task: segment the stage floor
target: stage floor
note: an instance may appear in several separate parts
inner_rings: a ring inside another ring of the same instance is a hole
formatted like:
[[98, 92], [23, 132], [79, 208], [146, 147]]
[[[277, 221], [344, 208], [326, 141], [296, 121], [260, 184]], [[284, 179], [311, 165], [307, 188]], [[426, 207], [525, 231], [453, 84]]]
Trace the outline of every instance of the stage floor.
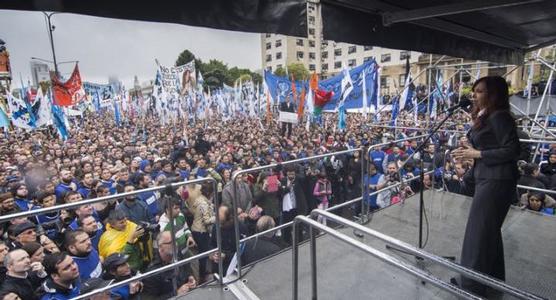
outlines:
[[[456, 299], [453, 296], [429, 284], [423, 285], [420, 280], [325, 234], [317, 239], [318, 299]], [[556, 256], [554, 252], [556, 245], [554, 230], [556, 230], [556, 217], [538, 215], [530, 212], [512, 208], [503, 226], [507, 280], [509, 284], [550, 299], [556, 297]], [[425, 196], [426, 210], [429, 223], [429, 233], [425, 249], [435, 254], [445, 256], [455, 256], [458, 262], [468, 212], [471, 202], [470, 198], [446, 192], [428, 192]], [[291, 251], [287, 251], [257, 264], [248, 271], [244, 277], [245, 283], [260, 299], [291, 299]], [[414, 196], [403, 203], [388, 208], [375, 213], [367, 226], [381, 232], [414, 245], [418, 243], [418, 197]], [[417, 265], [435, 276], [447, 281], [456, 274], [430, 262], [418, 262], [411, 256], [385, 249], [385, 244], [374, 238], [366, 236], [358, 239], [380, 250]], [[309, 246], [306, 244], [300, 247], [299, 286], [299, 299], [310, 299]], [[216, 287], [197, 289], [182, 299], [235, 299], [230, 291], [222, 291]], [[352, 229], [339, 229], [344, 233], [354, 237]], [[509, 295], [503, 299], [513, 299]], [[427, 237], [425, 225], [424, 237]]]

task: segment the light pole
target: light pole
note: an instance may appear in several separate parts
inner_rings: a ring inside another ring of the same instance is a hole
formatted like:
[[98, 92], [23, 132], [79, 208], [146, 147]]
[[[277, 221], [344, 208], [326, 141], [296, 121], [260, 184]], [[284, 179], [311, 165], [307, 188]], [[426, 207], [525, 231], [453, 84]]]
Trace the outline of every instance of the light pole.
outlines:
[[60, 76], [59, 75], [55, 50], [53, 39], [53, 32], [55, 29], [55, 25], [54, 27], [51, 23], [51, 17], [57, 12], [53, 12], [49, 13], [43, 11], [44, 16], [45, 15], [47, 22], [49, 35], [52, 52], [53, 58], [53, 62], [56, 76]]

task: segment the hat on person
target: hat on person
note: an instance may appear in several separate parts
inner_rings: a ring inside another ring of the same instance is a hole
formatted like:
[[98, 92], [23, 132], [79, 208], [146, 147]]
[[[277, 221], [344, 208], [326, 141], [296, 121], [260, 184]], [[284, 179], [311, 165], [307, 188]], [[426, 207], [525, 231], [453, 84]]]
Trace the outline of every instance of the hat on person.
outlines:
[[81, 284], [80, 289], [81, 294], [85, 294], [95, 290], [103, 288], [113, 283], [114, 280], [105, 280], [101, 278], [91, 278]]
[[114, 253], [107, 257], [104, 262], [104, 266], [107, 271], [109, 271], [115, 269], [119, 266], [127, 262], [128, 258], [128, 256], [121, 253]]
[[14, 229], [14, 236], [18, 237], [17, 236], [29, 229], [36, 229], [36, 225], [33, 223], [29, 221], [26, 221], [22, 223], [15, 226]]

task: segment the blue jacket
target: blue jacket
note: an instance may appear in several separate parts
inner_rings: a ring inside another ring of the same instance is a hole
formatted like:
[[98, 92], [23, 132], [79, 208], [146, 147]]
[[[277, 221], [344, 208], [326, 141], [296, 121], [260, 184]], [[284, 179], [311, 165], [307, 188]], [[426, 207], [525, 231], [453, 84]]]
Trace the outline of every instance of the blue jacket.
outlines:
[[101, 276], [103, 270], [102, 268], [102, 264], [100, 260], [98, 252], [93, 248], [91, 252], [85, 257], [72, 256], [73, 260], [77, 265], [79, 269], [80, 277], [83, 282], [90, 278], [96, 278]]
[[138, 197], [140, 200], [147, 204], [151, 217], [158, 215], [161, 210], [161, 206], [158, 200], [159, 200], [157, 194], [151, 191], [147, 192], [139, 193]]
[[[60, 183], [56, 186], [55, 190], [55, 194], [57, 203], [62, 203], [63, 198], [65, 194], [66, 193], [72, 190], [70, 186], [64, 183]], [[77, 186], [78, 186], [77, 182], [76, 185]]]
[[78, 281], [75, 282], [70, 289], [65, 288], [60, 286], [53, 282], [51, 278], [49, 278], [42, 284], [42, 290], [46, 293], [40, 297], [41, 300], [61, 300], [72, 299], [76, 297], [80, 294], [80, 282]]
[[386, 156], [386, 153], [380, 150], [374, 150], [370, 152], [370, 159], [372, 160], [376, 167], [378, 172], [380, 173], [384, 173], [383, 167], [383, 163]]

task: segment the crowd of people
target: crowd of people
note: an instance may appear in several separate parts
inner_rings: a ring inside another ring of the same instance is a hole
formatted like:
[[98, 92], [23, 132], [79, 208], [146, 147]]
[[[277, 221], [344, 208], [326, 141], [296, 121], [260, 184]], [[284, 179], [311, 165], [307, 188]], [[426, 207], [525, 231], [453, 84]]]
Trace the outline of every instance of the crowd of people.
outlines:
[[[3, 216], [19, 212], [125, 193], [187, 180], [211, 177], [217, 182], [216, 188], [208, 181], [155, 191], [140, 191], [134, 194], [29, 217], [16, 218], [1, 224], [0, 259], [0, 295], [5, 299], [67, 299], [171, 263], [175, 256], [181, 259], [216, 248], [216, 219], [221, 223], [222, 250], [196, 262], [182, 266], [176, 276], [173, 270], [94, 296], [124, 299], [168, 298], [174, 293], [173, 280], [177, 283], [177, 294], [181, 295], [210, 280], [220, 261], [226, 268], [232, 268], [236, 247], [232, 199], [236, 198], [241, 237], [245, 237], [291, 221], [297, 215], [307, 215], [314, 208], [325, 209], [362, 196], [362, 181], [367, 192], [363, 199], [373, 211], [398, 202], [422, 189], [441, 189], [464, 194], [463, 176], [471, 166], [470, 161], [454, 161], [448, 151], [467, 144], [466, 131], [470, 118], [464, 113], [458, 114], [431, 139], [422, 155], [415, 152], [420, 139], [390, 142], [427, 133], [417, 129], [389, 129], [390, 115], [385, 111], [377, 122], [371, 122], [359, 114], [348, 114], [347, 129], [335, 131], [335, 114], [324, 114], [322, 126], [314, 126], [308, 131], [302, 126], [294, 126], [286, 135], [277, 122], [265, 123], [256, 118], [243, 117], [223, 122], [215, 116], [208, 120], [181, 122], [165, 125], [156, 116], [125, 121], [119, 128], [110, 116], [91, 114], [74, 122], [70, 139], [62, 142], [51, 128], [29, 132], [12, 132], [0, 138], [0, 211]], [[286, 228], [246, 242], [240, 255], [247, 264], [286, 248], [292, 241], [292, 229]], [[540, 166], [529, 163], [522, 164], [522, 185], [552, 189], [556, 186], [556, 148]], [[550, 195], [524, 189], [514, 202], [528, 209], [553, 214], [556, 202]], [[289, 160], [374, 145], [385, 142], [384, 147], [373, 147], [369, 156], [358, 151], [295, 164], [281, 164]], [[416, 122], [408, 112], [401, 112], [396, 126], [425, 128], [427, 120], [421, 115]], [[234, 188], [232, 180], [237, 171], [276, 163], [272, 168], [237, 176]], [[390, 185], [418, 176], [422, 172], [426, 172], [423, 183], [416, 180], [385, 190]], [[361, 210], [355, 202], [340, 213], [355, 215]], [[367, 167], [362, 171], [362, 160]], [[425, 169], [420, 169], [420, 159]]]

